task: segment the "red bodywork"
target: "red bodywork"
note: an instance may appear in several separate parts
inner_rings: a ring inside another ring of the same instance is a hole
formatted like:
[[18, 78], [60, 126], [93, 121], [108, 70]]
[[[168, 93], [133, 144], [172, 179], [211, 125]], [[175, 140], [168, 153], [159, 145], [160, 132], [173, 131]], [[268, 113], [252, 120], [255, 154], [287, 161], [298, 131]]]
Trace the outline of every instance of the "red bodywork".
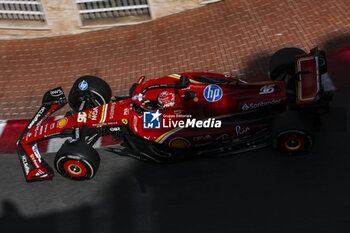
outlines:
[[[129, 99], [111, 103], [91, 109], [83, 111], [73, 115], [47, 123], [39, 124], [31, 129], [25, 136], [21, 142], [25, 149], [30, 148], [29, 144], [36, 141], [56, 134], [60, 134], [65, 129], [73, 129], [77, 126], [81, 127], [86, 124], [90, 128], [124, 125], [128, 125], [129, 129], [136, 135], [159, 143], [166, 144], [174, 137], [182, 137], [191, 142], [188, 146], [195, 146], [201, 144], [191, 139], [194, 137], [209, 133], [213, 134], [212, 128], [204, 129], [197, 131], [187, 128], [183, 128], [175, 127], [171, 121], [176, 120], [176, 121], [185, 120], [190, 116], [199, 120], [204, 120], [210, 118], [220, 119], [229, 116], [249, 111], [253, 111], [263, 107], [284, 103], [286, 99], [285, 83], [268, 81], [264, 82], [248, 83], [240, 81], [238, 79], [217, 74], [207, 73], [183, 73], [178, 75], [186, 75], [190, 80], [190, 87], [177, 90], [179, 94], [175, 94], [175, 89], [154, 89], [145, 93], [142, 100], [147, 100], [156, 101], [159, 94], [164, 91], [173, 92], [175, 96], [175, 106], [160, 109], [164, 123], [163, 127], [159, 129], [143, 129], [143, 114], [139, 113], [135, 113], [132, 109], [132, 102], [137, 104], [147, 111], [153, 112], [157, 111], [144, 105], [137, 99]], [[223, 94], [222, 98], [215, 102], [210, 102], [205, 99], [203, 95], [203, 90], [211, 84], [201, 83], [191, 79], [192, 75], [201, 76], [217, 77], [229, 80], [229, 83], [219, 84], [222, 90]], [[161, 83], [168, 84], [174, 84], [179, 81], [179, 77], [172, 75], [161, 78], [146, 81], [138, 85], [132, 96], [138, 96], [139, 92], [148, 86]], [[240, 136], [230, 127], [222, 127], [214, 134], [219, 135], [227, 133], [233, 136]], [[187, 100], [183, 100], [186, 91], [195, 91], [196, 95], [193, 99]], [[262, 88], [273, 84], [273, 92], [261, 94]], [[58, 106], [51, 106], [52, 110]], [[179, 130], [172, 130], [175, 128], [179, 128]], [[33, 153], [28, 150], [29, 154]], [[248, 108], [244, 108], [245, 104]]]
[[[133, 114], [129, 127], [135, 134], [152, 141], [173, 147], [179, 148], [186, 147], [197, 147], [203, 145], [207, 145], [212, 142], [223, 136], [237, 137], [252, 133], [258, 129], [250, 126], [248, 130], [246, 125], [239, 125], [240, 128], [236, 130], [236, 126], [223, 126], [219, 129], [205, 128], [193, 130], [191, 127], [185, 128], [175, 126], [176, 122], [185, 121], [189, 118], [195, 118], [200, 120], [211, 119], [211, 123], [215, 119], [220, 120], [220, 119], [249, 111], [253, 111], [259, 108], [284, 103], [286, 99], [285, 82], [267, 82], [247, 83], [231, 77], [226, 77], [223, 75], [208, 73], [183, 73], [178, 75], [171, 75], [159, 79], [147, 81], [138, 87], [140, 91], [150, 85], [158, 83], [175, 83], [179, 81], [179, 77], [186, 75], [190, 80], [190, 86], [186, 88], [177, 90], [176, 94], [174, 89], [154, 89], [146, 92], [143, 98], [149, 100], [156, 101], [159, 94], [165, 90], [171, 92], [175, 95], [175, 105], [161, 110], [162, 118], [162, 127], [159, 129], [143, 129], [143, 123], [144, 119], [142, 114]], [[204, 91], [210, 84], [197, 82], [192, 76], [198, 76], [215, 77], [228, 80], [230, 82], [223, 84], [217, 84], [222, 90], [223, 95], [218, 101], [212, 102], [207, 101], [204, 96]], [[186, 90], [196, 92], [196, 97], [189, 100], [184, 100]], [[272, 84], [274, 92], [261, 94], [263, 88]], [[148, 111], [156, 111], [144, 106], [142, 107]], [[134, 93], [138, 95], [138, 88]], [[248, 105], [248, 108], [243, 107]]]
[[[286, 83], [281, 81], [272, 81], [248, 83], [233, 77], [227, 77], [223, 75], [210, 73], [181, 73], [145, 81], [144, 76], [140, 78], [130, 98], [110, 103], [80, 112], [55, 121], [45, 122], [46, 117], [62, 106], [54, 104], [39, 110], [18, 142], [19, 153], [27, 180], [47, 179], [51, 176], [46, 167], [42, 162], [40, 154], [37, 150], [36, 143], [41, 140], [54, 137], [65, 136], [67, 131], [74, 135], [85, 126], [89, 129], [107, 128], [112, 135], [120, 130], [119, 126], [126, 126], [132, 134], [144, 139], [175, 148], [194, 148], [204, 146], [228, 138], [242, 138], [261, 130], [263, 126], [256, 124], [237, 124], [214, 126], [216, 121], [229, 117], [255, 111], [264, 108], [269, 108], [286, 103]], [[318, 91], [313, 76], [316, 72], [306, 74], [309, 81], [298, 85], [300, 94], [297, 101], [302, 104], [310, 103]], [[178, 84], [181, 76], [186, 76], [189, 80], [189, 86], [185, 88], [155, 88], [142, 93], [148, 86], [164, 84]], [[145, 128], [144, 112], [160, 114], [160, 128]], [[196, 119], [206, 123], [210, 127], [181, 127], [181, 120], [186, 123], [187, 119]], [[304, 66], [314, 66], [312, 59], [304, 59], [305, 63], [301, 59], [298, 68]], [[206, 81], [209, 76], [211, 80], [220, 80], [216, 83]], [[143, 112], [135, 111], [135, 106], [139, 107]], [[29, 162], [33, 165], [35, 169], [29, 169]], [[162, 107], [158, 104], [167, 102]], [[35, 120], [36, 116], [40, 120]]]

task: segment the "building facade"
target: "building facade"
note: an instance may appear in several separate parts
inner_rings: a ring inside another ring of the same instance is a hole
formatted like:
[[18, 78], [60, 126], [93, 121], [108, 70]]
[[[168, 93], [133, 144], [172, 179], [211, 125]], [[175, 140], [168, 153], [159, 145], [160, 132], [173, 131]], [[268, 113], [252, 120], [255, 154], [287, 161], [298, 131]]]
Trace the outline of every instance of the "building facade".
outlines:
[[203, 6], [220, 0], [0, 0], [0, 40], [17, 39], [24, 39], [55, 36], [80, 33], [112, 27], [130, 25], [154, 20], [158, 18]]

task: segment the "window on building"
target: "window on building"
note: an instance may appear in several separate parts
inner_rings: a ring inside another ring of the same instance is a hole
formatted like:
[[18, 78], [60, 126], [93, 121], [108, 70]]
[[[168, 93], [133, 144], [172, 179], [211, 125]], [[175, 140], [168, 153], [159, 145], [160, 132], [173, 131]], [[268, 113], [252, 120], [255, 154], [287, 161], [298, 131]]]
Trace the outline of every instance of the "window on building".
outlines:
[[27, 29], [34, 28], [32, 29], [42, 28], [46, 28], [47, 26], [44, 10], [42, 5], [41, 0], [0, 0], [0, 28], [22, 28]]
[[95, 26], [132, 24], [149, 20], [151, 19], [150, 7], [148, 1], [149, 0], [75, 0], [79, 16], [80, 24], [83, 27]]

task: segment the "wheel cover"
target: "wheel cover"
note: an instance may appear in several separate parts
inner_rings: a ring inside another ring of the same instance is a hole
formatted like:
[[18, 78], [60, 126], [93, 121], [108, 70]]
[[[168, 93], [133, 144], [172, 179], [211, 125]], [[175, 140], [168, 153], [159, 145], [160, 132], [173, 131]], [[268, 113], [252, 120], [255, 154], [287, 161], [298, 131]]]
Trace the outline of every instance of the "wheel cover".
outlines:
[[63, 167], [66, 173], [73, 177], [83, 177], [86, 175], [87, 171], [86, 167], [81, 163], [79, 161], [73, 160], [69, 160], [64, 163]]
[[296, 135], [289, 135], [284, 138], [281, 143], [282, 144], [282, 148], [288, 152], [298, 152], [303, 150], [305, 146], [305, 141], [303, 137]]

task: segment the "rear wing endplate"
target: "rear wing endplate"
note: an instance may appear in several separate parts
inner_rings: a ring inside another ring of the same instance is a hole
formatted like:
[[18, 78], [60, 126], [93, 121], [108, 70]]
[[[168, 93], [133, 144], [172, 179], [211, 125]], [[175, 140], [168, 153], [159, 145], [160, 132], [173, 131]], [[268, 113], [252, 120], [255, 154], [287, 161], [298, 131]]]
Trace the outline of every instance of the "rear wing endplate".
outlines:
[[301, 55], [296, 56], [296, 61], [297, 87], [297, 96], [296, 101], [298, 105], [306, 105], [311, 104], [318, 100], [323, 91], [321, 76], [323, 73], [327, 72], [327, 64], [325, 54], [323, 51], [319, 51], [317, 48], [313, 48], [309, 54]]

